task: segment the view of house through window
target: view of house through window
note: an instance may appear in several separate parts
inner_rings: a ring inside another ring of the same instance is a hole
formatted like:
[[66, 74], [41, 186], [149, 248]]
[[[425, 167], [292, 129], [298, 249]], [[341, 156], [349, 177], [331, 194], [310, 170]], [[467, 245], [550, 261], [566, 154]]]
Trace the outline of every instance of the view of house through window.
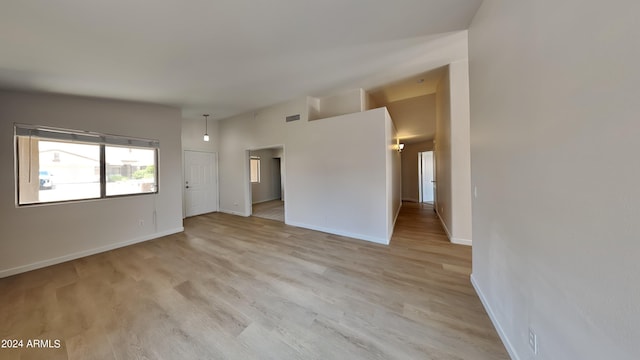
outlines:
[[106, 195], [110, 196], [151, 192], [155, 191], [156, 178], [155, 159], [155, 150], [151, 149], [140, 149], [110, 146], [106, 146], [105, 151], [106, 173], [107, 180], [106, 189]]
[[51, 202], [84, 199], [99, 198], [101, 194], [100, 181], [100, 149], [99, 145], [36, 140], [32, 142], [32, 158], [34, 154], [33, 149], [38, 149], [38, 161], [31, 161], [32, 168], [34, 163], [38, 164], [39, 189], [37, 199], [30, 199], [36, 202]]
[[[100, 136], [82, 136], [84, 141], [71, 140], [80, 137], [70, 132], [24, 129], [16, 127], [16, 148], [18, 205], [58, 202], [157, 192], [157, 142], [147, 142]], [[120, 145], [104, 144], [105, 142], [133, 142], [144, 145], [148, 143], [149, 147], [136, 147]], [[39, 136], [21, 135], [27, 132], [35, 133]]]

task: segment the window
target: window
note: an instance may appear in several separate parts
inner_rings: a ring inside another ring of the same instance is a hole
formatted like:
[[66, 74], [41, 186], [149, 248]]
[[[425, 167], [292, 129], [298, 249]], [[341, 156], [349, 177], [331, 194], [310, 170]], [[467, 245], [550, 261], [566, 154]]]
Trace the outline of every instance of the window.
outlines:
[[110, 196], [154, 192], [156, 181], [156, 168], [155, 163], [156, 153], [155, 149], [130, 148], [111, 146], [105, 146], [106, 178], [107, 178], [106, 189], [106, 195]]
[[259, 157], [254, 156], [250, 157], [250, 178], [252, 183], [260, 183], [260, 157]]
[[17, 202], [19, 206], [36, 204], [62, 202], [149, 193], [157, 193], [157, 158], [159, 143], [155, 141], [77, 131], [56, 129], [15, 124]]

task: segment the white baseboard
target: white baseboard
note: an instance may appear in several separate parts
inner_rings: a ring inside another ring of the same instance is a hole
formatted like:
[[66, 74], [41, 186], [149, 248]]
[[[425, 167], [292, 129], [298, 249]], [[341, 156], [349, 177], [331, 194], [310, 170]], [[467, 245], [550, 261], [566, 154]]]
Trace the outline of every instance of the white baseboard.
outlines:
[[436, 209], [436, 214], [441, 223], [442, 226], [445, 231], [446, 234], [449, 239], [453, 238], [452, 237], [452, 236], [442, 217], [438, 211]]
[[399, 215], [402, 207], [402, 200], [399, 206], [394, 218], [391, 228], [389, 229], [388, 240], [387, 244], [390, 243], [391, 238], [395, 229], [395, 226]]
[[471, 273], [470, 279], [473, 286], [478, 296], [495, 328], [505, 347], [511, 359], [516, 360], [520, 360], [520, 359], [501, 325], [498, 321], [493, 310], [489, 304], [487, 300], [472, 274]]
[[456, 238], [450, 238], [450, 241], [455, 244], [470, 246], [472, 246], [472, 240], [468, 239]]
[[457, 244], [461, 245], [472, 246], [472, 240], [468, 239], [457, 238], [453, 237], [442, 218], [437, 210], [436, 211], [437, 217], [438, 217], [447, 236], [451, 243]]
[[385, 245], [389, 245], [389, 239], [354, 233], [344, 231], [335, 229], [328, 228], [296, 222], [288, 222], [287, 225], [299, 227], [322, 232], [353, 238], [372, 242]]
[[62, 256], [8, 269], [0, 270], [0, 278], [6, 277], [53, 265], [104, 252], [123, 247], [173, 234], [183, 232], [185, 227], [180, 227], [178, 228], [172, 229], [121, 242], [107, 245]]

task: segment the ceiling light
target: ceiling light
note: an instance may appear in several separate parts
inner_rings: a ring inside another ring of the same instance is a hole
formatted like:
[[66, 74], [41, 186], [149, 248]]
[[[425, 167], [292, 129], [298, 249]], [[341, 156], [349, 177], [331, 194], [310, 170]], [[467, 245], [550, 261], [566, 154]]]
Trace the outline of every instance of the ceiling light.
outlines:
[[207, 142], [211, 139], [210, 138], [208, 134], [208, 118], [209, 114], [203, 114], [203, 117], [205, 117], [205, 133], [203, 137], [204, 141]]

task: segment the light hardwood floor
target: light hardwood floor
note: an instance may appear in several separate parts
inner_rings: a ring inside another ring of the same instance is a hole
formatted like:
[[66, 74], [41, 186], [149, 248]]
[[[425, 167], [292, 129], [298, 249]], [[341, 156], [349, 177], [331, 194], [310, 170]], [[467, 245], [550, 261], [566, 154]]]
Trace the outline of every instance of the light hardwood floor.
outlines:
[[185, 221], [185, 232], [0, 280], [0, 339], [58, 339], [62, 341], [61, 349], [0, 350], [0, 359], [401, 359], [509, 359], [469, 281], [471, 258], [470, 248], [448, 243], [431, 207], [408, 203], [403, 206], [391, 245], [385, 246], [284, 225], [279, 222], [252, 217], [245, 218], [218, 213], [190, 218]]
[[258, 217], [284, 222], [284, 201], [280, 200], [274, 200], [265, 202], [262, 203], [254, 204], [252, 208], [252, 215]]

